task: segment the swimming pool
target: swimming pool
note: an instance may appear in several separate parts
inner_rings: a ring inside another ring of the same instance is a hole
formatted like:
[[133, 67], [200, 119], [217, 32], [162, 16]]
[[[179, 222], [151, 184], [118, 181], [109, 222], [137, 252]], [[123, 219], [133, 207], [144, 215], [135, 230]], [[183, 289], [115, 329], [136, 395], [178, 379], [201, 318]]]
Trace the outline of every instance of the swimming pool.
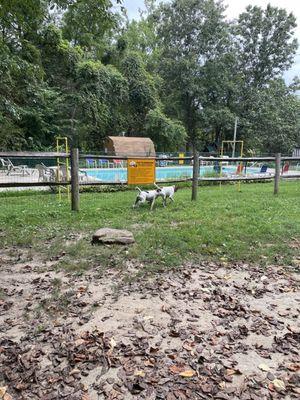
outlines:
[[[85, 170], [90, 178], [96, 181], [111, 182], [118, 182], [122, 183], [127, 181], [127, 168], [99, 168], [97, 169], [85, 169]], [[172, 167], [156, 167], [156, 180], [160, 181], [176, 179], [180, 179], [191, 178], [192, 176], [193, 166], [174, 166]], [[200, 176], [213, 172], [213, 166], [200, 166]], [[236, 170], [236, 166], [222, 166], [222, 171], [226, 173], [234, 173]], [[259, 168], [248, 168], [247, 171], [249, 173], [254, 174], [259, 172]]]

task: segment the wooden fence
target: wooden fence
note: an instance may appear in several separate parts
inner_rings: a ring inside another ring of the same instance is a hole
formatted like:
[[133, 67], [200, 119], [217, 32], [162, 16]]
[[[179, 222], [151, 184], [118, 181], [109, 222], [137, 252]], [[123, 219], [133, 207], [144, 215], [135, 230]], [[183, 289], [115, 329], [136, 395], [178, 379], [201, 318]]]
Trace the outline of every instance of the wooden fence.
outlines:
[[[193, 157], [166, 157], [164, 158], [156, 157], [156, 161], [181, 161], [188, 162], [193, 164], [193, 173], [192, 178], [165, 180], [158, 183], [192, 182], [192, 200], [196, 200], [198, 190], [199, 182], [229, 182], [252, 181], [274, 180], [274, 194], [279, 194], [279, 186], [281, 175], [281, 165], [283, 161], [296, 162], [300, 162], [300, 157], [281, 156], [281, 154], [277, 154], [273, 157], [269, 156], [265, 157], [225, 157], [211, 157], [199, 156], [199, 153], [194, 152]], [[130, 158], [134, 158], [134, 154], [132, 157], [89, 154], [80, 154], [77, 148], [73, 148], [70, 153], [44, 152], [0, 152], [0, 159], [51, 159], [55, 160], [60, 159], [70, 159], [71, 168], [70, 179], [53, 182], [0, 182], [0, 188], [52, 186], [62, 186], [71, 185], [72, 210], [79, 211], [79, 187], [85, 185], [91, 185], [95, 186], [100, 185], [126, 185], [128, 182], [82, 182], [79, 178], [80, 171], [79, 164], [79, 159], [110, 160], [116, 159], [126, 161]], [[218, 163], [220, 164], [233, 162], [245, 164], [250, 162], [255, 163], [272, 162], [275, 166], [275, 171], [274, 175], [246, 176], [227, 176], [205, 177], [199, 176], [199, 168], [201, 171], [201, 165], [206, 162]], [[286, 178], [300, 178], [300, 174], [296, 175], [290, 174], [283, 177]], [[136, 157], [140, 159], [145, 157]]]

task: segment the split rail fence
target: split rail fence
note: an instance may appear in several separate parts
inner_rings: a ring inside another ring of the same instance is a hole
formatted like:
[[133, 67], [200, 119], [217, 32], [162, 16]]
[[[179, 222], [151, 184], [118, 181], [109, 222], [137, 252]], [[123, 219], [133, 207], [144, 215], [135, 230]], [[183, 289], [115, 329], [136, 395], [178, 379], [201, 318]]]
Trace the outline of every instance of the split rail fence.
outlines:
[[[79, 210], [79, 187], [90, 185], [94, 186], [127, 185], [126, 176], [126, 166], [128, 158], [148, 158], [135, 155], [128, 157], [88, 154], [80, 154], [78, 148], [73, 148], [69, 153], [47, 152], [0, 152], [0, 191], [4, 188], [38, 188], [42, 189], [48, 187], [71, 186], [71, 196], [72, 210]], [[280, 179], [300, 179], [300, 157], [293, 157], [283, 156], [279, 153], [274, 156], [260, 157], [225, 157], [200, 156], [196, 151], [193, 156], [185, 157], [156, 157], [157, 166], [167, 165], [171, 162], [179, 167], [189, 166], [190, 176], [165, 179], [158, 179], [157, 184], [169, 183], [192, 182], [192, 200], [196, 200], [199, 183], [204, 182], [233, 182], [274, 180], [274, 194], [278, 194]], [[272, 165], [272, 173], [243, 175], [239, 173], [222, 176], [222, 167], [234, 163], [241, 166], [240, 172], [249, 165], [267, 163]], [[122, 179], [112, 180], [99, 180], [90, 175], [90, 171], [107, 173], [116, 176], [122, 175]], [[299, 172], [290, 171], [282, 176], [282, 163], [298, 163]], [[212, 176], [201, 176], [201, 169], [208, 165], [216, 171]], [[105, 164], [109, 166], [116, 164], [123, 166], [115, 170], [110, 167], [101, 170], [101, 165]], [[91, 161], [95, 164], [94, 169], [89, 171], [86, 167]], [[67, 166], [63, 172], [61, 165]]]

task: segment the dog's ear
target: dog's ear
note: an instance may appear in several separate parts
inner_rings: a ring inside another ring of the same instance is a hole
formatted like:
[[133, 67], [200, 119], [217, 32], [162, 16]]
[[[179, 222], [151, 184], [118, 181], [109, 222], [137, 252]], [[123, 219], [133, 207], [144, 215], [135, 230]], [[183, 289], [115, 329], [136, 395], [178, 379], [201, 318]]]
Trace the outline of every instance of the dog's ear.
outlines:
[[161, 188], [157, 188], [156, 191], [157, 192], [161, 192], [163, 190]]

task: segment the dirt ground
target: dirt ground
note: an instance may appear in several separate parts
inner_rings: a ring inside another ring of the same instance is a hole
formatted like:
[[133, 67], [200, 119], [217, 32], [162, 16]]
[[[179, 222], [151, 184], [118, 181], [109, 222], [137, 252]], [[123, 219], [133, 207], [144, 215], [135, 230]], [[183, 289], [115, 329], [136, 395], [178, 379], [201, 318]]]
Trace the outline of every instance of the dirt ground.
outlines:
[[299, 268], [271, 266], [265, 268], [243, 264], [232, 265], [211, 263], [191, 264], [178, 269], [136, 280], [124, 280], [125, 273], [133, 273], [144, 266], [128, 263], [126, 272], [115, 269], [108, 270], [103, 276], [95, 267], [81, 275], [67, 274], [56, 268], [57, 260], [44, 262], [26, 252], [11, 248], [0, 251], [1, 286], [0, 291], [0, 399], [65, 399], [69, 400], [131, 399], [166, 400], [205, 399], [291, 399], [300, 397], [300, 321]]

